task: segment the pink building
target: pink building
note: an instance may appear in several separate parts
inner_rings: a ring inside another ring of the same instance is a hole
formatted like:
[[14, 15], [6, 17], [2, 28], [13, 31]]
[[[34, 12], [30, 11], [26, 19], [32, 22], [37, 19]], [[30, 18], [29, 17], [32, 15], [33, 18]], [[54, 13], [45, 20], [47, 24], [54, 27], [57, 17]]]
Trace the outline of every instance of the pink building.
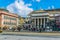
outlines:
[[17, 27], [18, 25], [18, 15], [16, 14], [10, 13], [9, 11], [2, 9], [0, 9], [0, 27], [2, 28], [7, 26], [8, 28], [13, 27]]

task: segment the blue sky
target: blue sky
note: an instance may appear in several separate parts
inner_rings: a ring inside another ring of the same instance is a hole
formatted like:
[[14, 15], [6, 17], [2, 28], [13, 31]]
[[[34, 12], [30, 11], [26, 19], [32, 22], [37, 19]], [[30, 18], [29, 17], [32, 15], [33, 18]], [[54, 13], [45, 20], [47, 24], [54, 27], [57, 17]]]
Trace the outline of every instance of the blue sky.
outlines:
[[0, 0], [0, 8], [4, 8], [10, 11], [11, 12], [16, 13], [22, 16], [27, 16], [27, 14], [28, 14], [32, 11], [36, 10], [40, 10], [43, 9], [44, 10], [49, 9], [53, 9], [54, 8], [55, 9], [60, 8], [60, 0]]

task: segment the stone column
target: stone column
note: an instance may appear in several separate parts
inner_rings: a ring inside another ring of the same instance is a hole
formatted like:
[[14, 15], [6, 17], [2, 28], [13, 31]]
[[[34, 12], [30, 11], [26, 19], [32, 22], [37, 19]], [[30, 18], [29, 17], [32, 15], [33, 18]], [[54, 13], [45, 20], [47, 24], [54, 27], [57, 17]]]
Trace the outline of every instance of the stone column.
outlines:
[[44, 29], [45, 27], [45, 17], [44, 19]]
[[[36, 25], [39, 25], [38, 24], [38, 17], [37, 20], [35, 21], [37, 21]], [[36, 26], [36, 27], [37, 27], [38, 26]]]
[[47, 21], [48, 23], [48, 19], [47, 17]]
[[36, 28], [36, 19], [34, 19], [34, 24]]
[[39, 17], [39, 27], [41, 24], [41, 19]]
[[39, 24], [39, 17], [38, 19], [38, 26]]
[[41, 26], [42, 24], [42, 17], [41, 19]]
[[40, 18], [40, 27], [41, 29], [42, 22], [42, 18]]
[[38, 25], [37, 29], [38, 27], [39, 29], [39, 18], [37, 19], [38, 23], [37, 25]]

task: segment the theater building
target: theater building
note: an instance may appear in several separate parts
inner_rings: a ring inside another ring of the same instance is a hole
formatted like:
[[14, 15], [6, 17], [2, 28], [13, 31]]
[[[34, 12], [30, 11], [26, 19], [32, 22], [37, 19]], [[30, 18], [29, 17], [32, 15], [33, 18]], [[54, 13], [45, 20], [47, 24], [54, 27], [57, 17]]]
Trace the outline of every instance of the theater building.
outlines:
[[17, 27], [18, 25], [18, 15], [13, 13], [10, 13], [8, 10], [0, 9], [0, 26], [1, 28], [5, 27], [9, 28], [13, 27]]
[[[52, 10], [39, 10], [31, 12], [29, 15], [32, 22], [31, 24], [32, 26], [31, 27], [40, 29], [39, 28], [39, 27], [46, 28], [46, 23], [50, 21], [51, 20], [56, 20], [56, 19], [60, 14], [60, 10], [56, 9]], [[58, 19], [59, 19], [59, 18], [58, 17]]]

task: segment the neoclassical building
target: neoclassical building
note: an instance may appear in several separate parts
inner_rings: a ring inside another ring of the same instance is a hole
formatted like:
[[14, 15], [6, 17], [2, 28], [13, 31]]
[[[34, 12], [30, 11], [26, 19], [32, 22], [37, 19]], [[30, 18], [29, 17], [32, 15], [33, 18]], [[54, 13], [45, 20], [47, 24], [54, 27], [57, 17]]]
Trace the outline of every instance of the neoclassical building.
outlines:
[[60, 10], [59, 9], [55, 9], [53, 10], [39, 10], [33, 11], [29, 14], [30, 18], [31, 22], [32, 21], [31, 25], [33, 25], [30, 27], [34, 27], [37, 28], [41, 27], [45, 28], [46, 27], [46, 23], [50, 21], [51, 20], [56, 20], [56, 17], [60, 16]]

